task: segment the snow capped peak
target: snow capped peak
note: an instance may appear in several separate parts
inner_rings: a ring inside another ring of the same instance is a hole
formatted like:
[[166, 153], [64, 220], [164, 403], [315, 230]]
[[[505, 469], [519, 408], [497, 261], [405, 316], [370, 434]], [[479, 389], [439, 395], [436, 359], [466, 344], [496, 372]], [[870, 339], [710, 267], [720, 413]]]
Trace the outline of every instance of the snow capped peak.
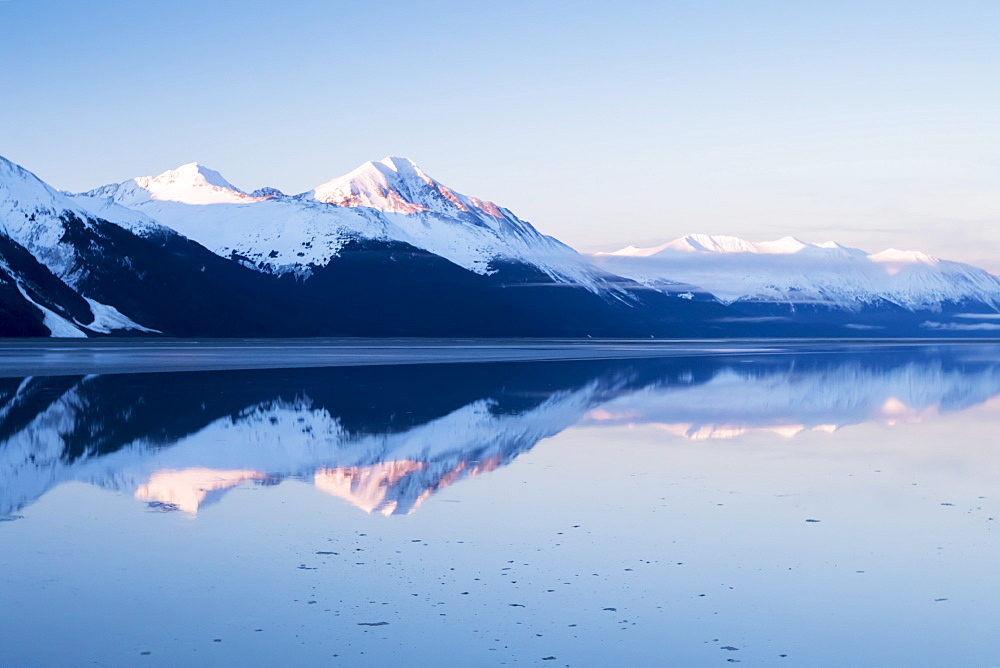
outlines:
[[263, 198], [250, 196], [230, 183], [219, 172], [193, 161], [155, 176], [138, 177], [121, 183], [107, 185], [83, 194], [95, 197], [112, 197], [116, 202], [128, 206], [151, 200], [171, 201], [192, 204], [248, 203], [258, 201]]
[[666, 244], [664, 249], [680, 250], [687, 252], [707, 252], [722, 253], [745, 252], [757, 252], [756, 247], [750, 242], [733, 236], [723, 235], [690, 234]]
[[670, 249], [691, 252], [732, 253], [752, 253], [780, 255], [797, 253], [805, 249], [818, 247], [791, 236], [787, 236], [773, 241], [751, 242], [734, 236], [722, 235], [691, 234], [663, 245], [660, 250]]
[[[391, 156], [387, 156], [377, 162], [397, 172], [404, 171], [410, 171], [423, 173], [413, 161], [405, 157]], [[374, 164], [371, 160], [368, 164]]]
[[806, 248], [815, 245], [806, 243], [792, 236], [786, 236], [778, 240], [753, 244], [756, 252], [772, 254], [787, 254], [796, 253]]
[[192, 162], [154, 177], [141, 177], [133, 180], [137, 185], [148, 192], [151, 199], [174, 201], [190, 204], [243, 203], [256, 200], [234, 186], [219, 173], [196, 162]]
[[47, 209], [66, 208], [63, 196], [38, 178], [35, 174], [12, 162], [0, 156], [0, 210], [9, 212], [15, 209], [25, 211], [42, 208]]
[[347, 174], [330, 180], [301, 196], [341, 207], [370, 207], [386, 213], [409, 214], [428, 211], [450, 215], [461, 213], [487, 214], [496, 218], [504, 218], [503, 213], [496, 204], [459, 194], [432, 178], [411, 160], [404, 157], [388, 156], [379, 161], [369, 161]]
[[920, 263], [935, 266], [941, 262], [938, 258], [919, 251], [905, 250], [899, 250], [891, 248], [868, 256], [871, 261], [888, 264], [909, 264]]
[[18, 242], [30, 250], [50, 248], [46, 262], [54, 270], [62, 266], [70, 252], [60, 243], [65, 228], [58, 222], [54, 222], [63, 211], [75, 208], [70, 202], [68, 197], [49, 186], [31, 172], [10, 161], [0, 157], [0, 233]]
[[[639, 248], [631, 244], [620, 250], [606, 253], [602, 252], [597, 253], [598, 256], [608, 255], [628, 257], [639, 256], [644, 256], [650, 254], [648, 249]], [[665, 246], [657, 246], [657, 250], [661, 249]]]
[[640, 248], [630, 245], [617, 251], [606, 253], [598, 253], [599, 256], [648, 257], [664, 252], [674, 251], [688, 253], [722, 253], [745, 252], [757, 252], [755, 245], [747, 241], [733, 236], [722, 235], [690, 234], [685, 236], [657, 246]]
[[40, 184], [43, 183], [36, 176], [19, 165], [8, 160], [0, 155], [0, 183], [8, 184], [12, 181], [20, 181], [33, 180]]
[[631, 245], [610, 253], [598, 253], [597, 256], [648, 257], [661, 254], [667, 255], [677, 252], [701, 254], [724, 254], [747, 253], [766, 255], [790, 255], [802, 252], [820, 252], [828, 255], [832, 250], [835, 254], [848, 256], [865, 255], [863, 251], [847, 247], [831, 241], [815, 244], [790, 236], [772, 241], [752, 242], [734, 236], [724, 235], [691, 234], [654, 247], [640, 248]]
[[370, 207], [381, 211], [408, 214], [428, 210], [427, 206], [416, 200], [415, 194], [433, 182], [411, 160], [399, 158], [387, 157], [380, 161], [368, 161], [346, 175], [332, 179], [322, 184], [306, 195], [318, 201], [345, 207]]
[[238, 192], [242, 192], [230, 183], [218, 172], [196, 162], [191, 162], [172, 170], [168, 170], [154, 179], [161, 181], [167, 178], [179, 181], [185, 181], [202, 185], [209, 185]]

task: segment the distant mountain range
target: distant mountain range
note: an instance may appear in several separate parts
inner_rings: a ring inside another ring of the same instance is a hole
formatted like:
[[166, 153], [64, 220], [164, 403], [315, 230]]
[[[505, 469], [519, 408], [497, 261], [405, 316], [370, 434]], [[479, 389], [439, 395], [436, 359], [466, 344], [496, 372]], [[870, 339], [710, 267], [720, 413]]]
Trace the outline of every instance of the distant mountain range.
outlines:
[[496, 204], [452, 191], [405, 158], [389, 157], [293, 196], [268, 187], [246, 192], [232, 185], [219, 173], [195, 162], [153, 177], [140, 177], [74, 195], [57, 191], [26, 170], [0, 157], [0, 336], [170, 335], [175, 336], [462, 336], [580, 337], [805, 337], [995, 335], [1000, 328], [1000, 279], [982, 270], [915, 252], [889, 251], [872, 255], [833, 243], [809, 244], [790, 238], [758, 245], [734, 238], [693, 235], [660, 246], [585, 257]]
[[988, 322], [1000, 307], [1000, 278], [970, 265], [942, 260], [920, 252], [891, 249], [872, 254], [832, 242], [813, 244], [789, 237], [769, 242], [755, 243], [729, 236], [690, 235], [652, 248], [627, 247], [614, 253], [598, 253], [593, 257], [599, 266], [653, 288], [668, 292], [686, 289], [682, 284], [694, 285], [710, 292], [724, 303], [785, 305], [789, 307], [822, 307], [849, 312], [862, 313], [874, 309], [897, 308], [912, 312], [942, 313], [950, 307], [976, 311], [967, 315], [968, 319]]

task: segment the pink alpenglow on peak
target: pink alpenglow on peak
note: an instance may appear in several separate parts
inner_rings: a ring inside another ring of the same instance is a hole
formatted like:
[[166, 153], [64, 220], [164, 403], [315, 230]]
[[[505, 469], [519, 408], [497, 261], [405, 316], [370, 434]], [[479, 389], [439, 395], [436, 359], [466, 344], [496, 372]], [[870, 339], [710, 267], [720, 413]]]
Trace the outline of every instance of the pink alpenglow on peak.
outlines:
[[327, 181], [304, 195], [318, 201], [344, 207], [369, 207], [383, 212], [408, 214], [426, 211], [451, 214], [455, 210], [466, 213], [472, 210], [499, 218], [504, 216], [496, 204], [459, 194], [429, 176], [408, 158], [390, 157], [377, 161], [368, 161], [348, 174]]

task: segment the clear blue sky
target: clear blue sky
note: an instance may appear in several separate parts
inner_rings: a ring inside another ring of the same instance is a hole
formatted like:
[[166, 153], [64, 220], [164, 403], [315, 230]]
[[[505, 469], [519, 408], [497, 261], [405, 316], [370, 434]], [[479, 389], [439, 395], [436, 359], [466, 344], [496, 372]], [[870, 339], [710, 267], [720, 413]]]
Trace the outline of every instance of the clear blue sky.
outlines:
[[0, 0], [0, 153], [60, 188], [76, 190], [166, 170], [197, 159], [246, 189], [269, 185], [297, 193], [385, 154], [406, 155], [455, 190], [494, 200], [583, 251], [650, 244], [691, 232], [728, 233], [760, 240], [791, 234], [816, 242], [832, 238], [874, 251], [890, 246], [917, 249], [1000, 269], [1000, 2], [693, 0], [689, 2], [341, 2]]

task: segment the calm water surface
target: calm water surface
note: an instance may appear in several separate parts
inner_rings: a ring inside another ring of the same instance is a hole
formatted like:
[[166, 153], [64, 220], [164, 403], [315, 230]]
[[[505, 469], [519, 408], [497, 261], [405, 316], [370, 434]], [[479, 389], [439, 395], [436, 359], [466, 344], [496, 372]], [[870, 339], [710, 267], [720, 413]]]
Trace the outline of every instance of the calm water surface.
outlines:
[[573, 665], [1000, 666], [1000, 579], [995, 574], [1000, 545], [1000, 347], [970, 345], [798, 348], [594, 361], [471, 363], [0, 378], [0, 666], [404, 665]]

